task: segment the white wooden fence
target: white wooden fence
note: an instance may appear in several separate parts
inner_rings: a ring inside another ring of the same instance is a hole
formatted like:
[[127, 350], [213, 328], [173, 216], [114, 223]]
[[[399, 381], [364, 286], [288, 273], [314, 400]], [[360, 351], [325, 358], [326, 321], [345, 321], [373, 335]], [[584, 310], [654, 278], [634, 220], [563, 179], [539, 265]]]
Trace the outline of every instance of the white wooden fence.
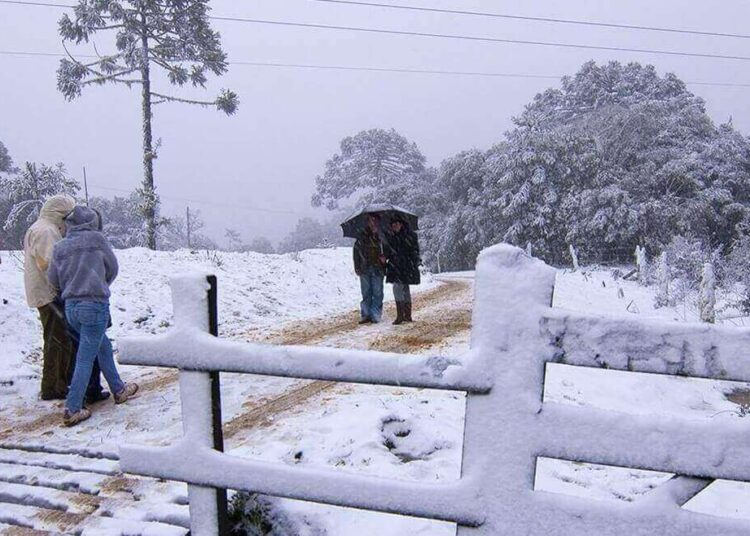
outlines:
[[[713, 479], [750, 480], [750, 427], [743, 422], [732, 424], [630, 416], [586, 408], [543, 403], [543, 385], [547, 362], [666, 374], [681, 374], [750, 381], [750, 357], [737, 350], [750, 344], [750, 330], [651, 323], [582, 315], [551, 308], [555, 271], [517, 248], [500, 244], [483, 252], [478, 261], [470, 354], [462, 360], [314, 347], [288, 347], [230, 342], [213, 338], [207, 333], [205, 276], [182, 277], [172, 283], [176, 327], [166, 335], [122, 341], [120, 359], [123, 363], [179, 368], [185, 437], [173, 445], [161, 448], [125, 446], [120, 454], [123, 471], [189, 483], [192, 533], [197, 536], [218, 534], [215, 489], [235, 489], [308, 501], [457, 522], [460, 536], [499, 535], [750, 535], [750, 523], [700, 515], [679, 507]], [[211, 374], [220, 371], [360, 383], [461, 390], [468, 392], [462, 476], [459, 481], [434, 483], [397, 481], [330, 470], [292, 467], [239, 458], [214, 450], [211, 407]], [[533, 491], [536, 460], [540, 456], [670, 472], [679, 475], [633, 503], [599, 502]]]

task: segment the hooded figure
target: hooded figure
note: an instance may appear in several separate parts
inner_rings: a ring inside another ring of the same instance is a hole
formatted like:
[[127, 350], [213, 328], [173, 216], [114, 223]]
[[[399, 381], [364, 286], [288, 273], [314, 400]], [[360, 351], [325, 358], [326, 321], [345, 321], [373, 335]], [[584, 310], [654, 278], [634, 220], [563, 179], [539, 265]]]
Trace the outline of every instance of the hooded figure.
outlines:
[[111, 342], [105, 333], [110, 324], [109, 300], [111, 284], [118, 274], [118, 261], [106, 237], [100, 232], [101, 218], [94, 210], [78, 205], [66, 219], [67, 236], [55, 246], [48, 271], [49, 283], [60, 290], [60, 294], [65, 303], [65, 315], [71, 329], [79, 335], [79, 342], [72, 382], [66, 399], [63, 417], [63, 425], [71, 426], [89, 418], [92, 414], [83, 404], [87, 384], [95, 361], [98, 363], [117, 404], [123, 403], [136, 393], [138, 386], [134, 383], [124, 383], [119, 375], [114, 360]]
[[75, 208], [75, 199], [66, 195], [56, 195], [45, 202], [37, 220], [29, 229], [24, 238], [24, 279], [27, 302], [29, 307], [38, 308], [44, 336], [41, 394], [42, 399], [47, 400], [65, 398], [73, 366], [75, 348], [68, 335], [64, 318], [55, 311], [54, 302], [57, 293], [53, 286], [49, 283], [46, 272], [51, 261], [54, 245], [62, 239], [65, 229], [64, 218]]

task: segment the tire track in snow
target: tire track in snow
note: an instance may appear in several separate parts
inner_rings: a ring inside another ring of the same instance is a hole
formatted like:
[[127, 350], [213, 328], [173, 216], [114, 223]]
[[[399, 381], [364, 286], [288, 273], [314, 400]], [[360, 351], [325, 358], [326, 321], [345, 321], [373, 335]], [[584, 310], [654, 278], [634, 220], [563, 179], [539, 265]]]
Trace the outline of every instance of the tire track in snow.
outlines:
[[[395, 304], [387, 304], [383, 324], [376, 326], [360, 326], [358, 312], [350, 312], [335, 318], [316, 321], [300, 322], [265, 337], [264, 343], [318, 345], [351, 348], [358, 348], [405, 353], [412, 353], [436, 347], [453, 337], [469, 330], [471, 326], [471, 284], [464, 281], [449, 281], [436, 288], [416, 296], [414, 302], [414, 322], [390, 327], [388, 318], [395, 315]], [[306, 381], [303, 386], [293, 388], [270, 400], [249, 406], [249, 410], [234, 417], [224, 425], [225, 439], [230, 439], [252, 428], [272, 424], [275, 417], [285, 412], [301, 406], [314, 397], [339, 385], [335, 382], [325, 381]], [[352, 334], [361, 329], [363, 337], [352, 340]]]

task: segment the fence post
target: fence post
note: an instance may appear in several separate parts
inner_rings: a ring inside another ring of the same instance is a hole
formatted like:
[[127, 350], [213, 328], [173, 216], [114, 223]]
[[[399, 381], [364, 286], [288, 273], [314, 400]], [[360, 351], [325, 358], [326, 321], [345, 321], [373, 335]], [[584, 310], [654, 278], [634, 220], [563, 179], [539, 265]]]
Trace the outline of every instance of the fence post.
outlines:
[[716, 298], [715, 297], [715, 281], [714, 268], [712, 262], [706, 262], [703, 266], [702, 280], [700, 286], [700, 318], [702, 322], [715, 323], [716, 318], [715, 309]]
[[479, 489], [476, 493], [477, 500], [487, 500], [487, 519], [481, 527], [459, 527], [457, 536], [484, 536], [534, 534], [544, 533], [524, 530], [529, 500], [533, 490], [535, 447], [532, 435], [541, 409], [545, 364], [551, 357], [552, 350], [541, 332], [542, 311], [552, 304], [556, 271], [537, 259], [528, 257], [522, 249], [500, 244], [480, 253], [477, 264], [471, 342], [473, 366], [493, 377], [495, 383], [490, 393], [483, 395], [469, 395], [467, 399], [462, 470], [462, 478], [475, 479]]
[[573, 271], [579, 271], [579, 258], [574, 246], [571, 244], [569, 244], [569, 251], [571, 258], [573, 266]]
[[[224, 453], [223, 427], [221, 406], [220, 375], [219, 371], [209, 372], [211, 385], [211, 403], [212, 425], [214, 449]], [[209, 333], [218, 338], [218, 291], [217, 276], [209, 275], [207, 279], [209, 286], [208, 299]], [[216, 489], [217, 521], [220, 535], [229, 534], [230, 529], [229, 525], [227, 493], [227, 489]]]

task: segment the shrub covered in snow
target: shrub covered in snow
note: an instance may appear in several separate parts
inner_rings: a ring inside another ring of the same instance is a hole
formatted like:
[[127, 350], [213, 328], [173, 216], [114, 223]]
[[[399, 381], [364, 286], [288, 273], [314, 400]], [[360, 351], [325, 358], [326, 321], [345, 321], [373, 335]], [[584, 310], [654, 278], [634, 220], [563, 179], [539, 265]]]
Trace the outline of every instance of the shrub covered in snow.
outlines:
[[305, 516], [297, 516], [292, 514], [284, 509], [279, 499], [246, 492], [239, 492], [234, 495], [230, 507], [230, 520], [232, 527], [232, 536], [325, 536], [326, 531]]

